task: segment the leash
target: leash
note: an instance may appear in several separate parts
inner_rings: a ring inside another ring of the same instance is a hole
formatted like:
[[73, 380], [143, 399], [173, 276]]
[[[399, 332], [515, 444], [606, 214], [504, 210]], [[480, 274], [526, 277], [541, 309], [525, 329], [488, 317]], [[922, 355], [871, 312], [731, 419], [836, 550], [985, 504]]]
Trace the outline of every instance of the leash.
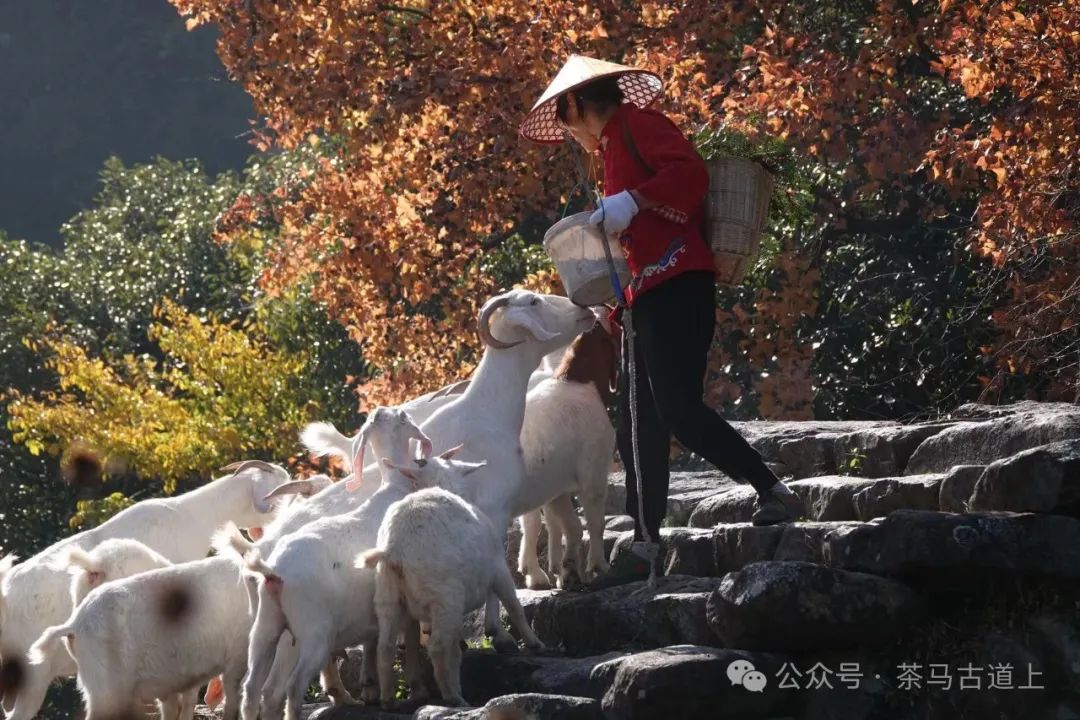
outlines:
[[[637, 521], [642, 533], [649, 567], [648, 588], [655, 588], [657, 580], [656, 569], [656, 559], [659, 548], [658, 544], [651, 536], [645, 521], [643, 493], [643, 483], [639, 457], [637, 383], [634, 340], [635, 336], [631, 309], [626, 300], [626, 296], [617, 272], [608, 239], [605, 233], [603, 245], [606, 260], [608, 264], [610, 282], [615, 294], [616, 303], [620, 307], [623, 330], [624, 354], [627, 358], [627, 368], [629, 376], [629, 405], [631, 421], [632, 460], [635, 478], [637, 497]], [[579, 151], [575, 151], [574, 156], [583, 179], [571, 192], [571, 196], [580, 187], [592, 192], [601, 211], [601, 231], [604, 235], [603, 224], [605, 213], [598, 188], [587, 173], [582, 165]], [[564, 216], [570, 201], [568, 200], [563, 212]]]

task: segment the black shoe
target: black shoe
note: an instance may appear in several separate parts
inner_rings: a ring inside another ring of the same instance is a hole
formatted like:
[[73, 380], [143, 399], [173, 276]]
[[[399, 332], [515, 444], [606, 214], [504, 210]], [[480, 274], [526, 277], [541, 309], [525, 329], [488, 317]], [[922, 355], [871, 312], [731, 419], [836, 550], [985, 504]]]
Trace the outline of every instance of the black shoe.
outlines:
[[647, 580], [650, 573], [650, 559], [636, 551], [633, 546], [639, 543], [635, 543], [619, 552], [609, 570], [596, 578], [587, 586], [587, 590], [600, 590], [633, 582]]
[[769, 492], [767, 496], [759, 496], [756, 508], [752, 516], [751, 521], [754, 526], [766, 526], [792, 522], [805, 515], [805, 508], [800, 498], [794, 494], [785, 494], [781, 495]]

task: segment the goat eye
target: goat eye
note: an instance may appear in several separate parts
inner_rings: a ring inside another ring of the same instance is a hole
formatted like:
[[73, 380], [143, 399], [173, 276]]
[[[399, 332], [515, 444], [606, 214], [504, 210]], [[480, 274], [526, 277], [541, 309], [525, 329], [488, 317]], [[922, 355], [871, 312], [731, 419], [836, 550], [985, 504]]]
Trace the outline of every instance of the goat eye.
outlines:
[[540, 299], [538, 298], [533, 298], [530, 304], [533, 306], [539, 305], [540, 303]]

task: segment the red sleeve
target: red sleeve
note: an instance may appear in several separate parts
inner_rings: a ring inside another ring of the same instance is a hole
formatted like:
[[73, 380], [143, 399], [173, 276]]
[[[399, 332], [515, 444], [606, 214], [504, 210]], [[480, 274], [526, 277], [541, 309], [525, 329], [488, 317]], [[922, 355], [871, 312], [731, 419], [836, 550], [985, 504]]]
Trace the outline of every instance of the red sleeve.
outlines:
[[689, 214], [698, 208], [707, 193], [709, 181], [706, 165], [689, 141], [674, 123], [660, 113], [644, 111], [631, 114], [628, 123], [634, 143], [645, 162], [654, 170], [654, 174], [635, 188], [642, 195], [652, 201]]

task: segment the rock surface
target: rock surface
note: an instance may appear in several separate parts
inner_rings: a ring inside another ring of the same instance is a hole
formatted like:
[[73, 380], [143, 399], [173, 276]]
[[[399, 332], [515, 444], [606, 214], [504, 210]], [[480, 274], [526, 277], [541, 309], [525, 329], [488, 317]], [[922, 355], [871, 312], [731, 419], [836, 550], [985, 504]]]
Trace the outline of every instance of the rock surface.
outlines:
[[[607, 720], [670, 720], [676, 718], [707, 718], [741, 720], [771, 717], [783, 704], [786, 694], [771, 681], [783, 662], [780, 658], [759, 653], [687, 645], [662, 648], [637, 654], [599, 666], [595, 672], [599, 675], [609, 675], [611, 680], [601, 703]], [[762, 673], [765, 686], [760, 692], [730, 682], [728, 672], [734, 662], [750, 663], [754, 671]]]
[[700, 606], [700, 594], [710, 592], [718, 586], [720, 578], [699, 578], [683, 576], [658, 577], [656, 588], [648, 588], [643, 581], [594, 592], [580, 593], [554, 593], [534, 598], [526, 607], [526, 614], [538, 636], [551, 647], [563, 647], [568, 654], [577, 656], [594, 655], [617, 649], [651, 647], [670, 642], [675, 628], [669, 625], [654, 628], [647, 622], [646, 605], [660, 595], [674, 596], [665, 600], [669, 608], [673, 603], [686, 602], [692, 607], [685, 612], [694, 614]]
[[985, 578], [1005, 573], [1033, 577], [1070, 580], [1080, 579], [1080, 521], [1065, 516], [1009, 513], [964, 515], [938, 512], [899, 510], [880, 520], [830, 533], [825, 543], [826, 561], [834, 567], [898, 578], [923, 579], [930, 577], [947, 580], [959, 590], [963, 589], [962, 578]]
[[898, 582], [868, 574], [844, 571], [804, 562], [760, 562], [725, 576], [719, 588], [709, 596], [707, 615], [709, 624], [725, 646], [754, 650], [799, 651], [874, 646], [890, 640], [910, 623], [918, 621], [926, 610], [915, 591]]
[[[672, 472], [669, 481], [668, 504], [666, 520], [671, 526], [685, 526], [694, 508], [704, 499], [717, 493], [740, 485], [720, 472], [714, 471], [702, 472]], [[605, 512], [609, 514], [627, 513], [626, 504], [625, 474], [619, 471], [610, 476]]]
[[953, 423], [930, 423], [918, 425], [876, 427], [858, 430], [838, 436], [834, 442], [838, 469], [863, 477], [880, 478], [903, 474], [913, 453], [922, 442], [950, 426]]
[[883, 481], [837, 475], [811, 478], [788, 483], [788, 487], [800, 497], [806, 508], [807, 519], [819, 521], [849, 521], [857, 519], [854, 503], [854, 495]]
[[960, 422], [925, 440], [914, 452], [905, 472], [911, 474], [942, 473], [957, 465], [970, 464], [986, 465], [1028, 449], [1064, 440], [1080, 438], [1080, 406], [1059, 404], [1021, 403], [990, 410], [983, 406], [963, 406], [958, 415], [977, 419]]
[[988, 465], [975, 484], [969, 503], [970, 511], [1008, 510], [1013, 511], [1056, 512], [1080, 516], [1080, 438], [1035, 448]]
[[937, 510], [939, 506], [939, 491], [942, 480], [942, 475], [917, 475], [904, 477], [879, 480], [853, 494], [852, 499], [856, 519], [865, 521], [884, 516], [897, 509]]
[[539, 654], [498, 655], [492, 650], [465, 652], [462, 667], [462, 687], [465, 698], [475, 704], [486, 702], [495, 697], [520, 692], [569, 695], [599, 699], [607, 688], [592, 677], [593, 670], [600, 664], [627, 655], [622, 650], [595, 656], [572, 658]]
[[986, 466], [978, 465], [958, 465], [950, 470], [943, 478], [939, 487], [938, 507], [941, 511], [957, 513], [968, 512], [968, 505], [976, 483], [984, 470]]
[[419, 709], [413, 717], [416, 720], [605, 720], [599, 703], [594, 699], [557, 695], [533, 694], [513, 694], [493, 699], [481, 708], [468, 709], [427, 706]]

